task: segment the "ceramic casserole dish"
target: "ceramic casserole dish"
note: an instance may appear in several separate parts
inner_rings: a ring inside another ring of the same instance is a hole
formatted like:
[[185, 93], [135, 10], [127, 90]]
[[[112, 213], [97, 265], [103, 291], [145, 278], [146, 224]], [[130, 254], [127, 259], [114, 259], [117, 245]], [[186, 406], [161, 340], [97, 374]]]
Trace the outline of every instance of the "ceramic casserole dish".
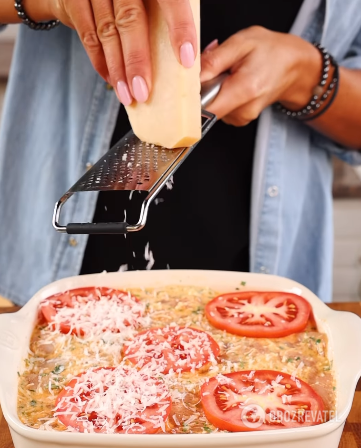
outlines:
[[[169, 271], [149, 271], [101, 274], [74, 277], [55, 282], [43, 288], [17, 313], [0, 315], [0, 401], [5, 418], [9, 425], [15, 448], [86, 448], [90, 447], [101, 448], [119, 447], [126, 448], [178, 448], [186, 446], [190, 448], [277, 447], [302, 448], [307, 444], [307, 448], [337, 448], [339, 443], [345, 422], [351, 408], [356, 385], [361, 375], [361, 318], [351, 313], [333, 311], [306, 288], [294, 281], [274, 276], [246, 273], [211, 271], [167, 270]], [[329, 358], [333, 363], [337, 386], [336, 415], [334, 419], [320, 425], [303, 428], [253, 432], [198, 434], [116, 435], [51, 432], [30, 428], [22, 424], [17, 415], [17, 404], [18, 372], [23, 370], [23, 359], [26, 358], [31, 335], [37, 318], [37, 311], [40, 301], [56, 293], [75, 288], [89, 286], [106, 286], [122, 289], [144, 287], [162, 287], [168, 285], [188, 285], [212, 288], [220, 293], [234, 291], [241, 282], [246, 282], [245, 290], [274, 291], [283, 291], [303, 296], [312, 306], [319, 331], [326, 333], [329, 341]]]

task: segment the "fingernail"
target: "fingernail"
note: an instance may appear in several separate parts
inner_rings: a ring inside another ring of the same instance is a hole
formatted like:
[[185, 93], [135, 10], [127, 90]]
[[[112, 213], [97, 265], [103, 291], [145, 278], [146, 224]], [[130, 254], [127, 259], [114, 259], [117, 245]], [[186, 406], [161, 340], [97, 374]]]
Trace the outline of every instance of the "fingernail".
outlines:
[[214, 40], [204, 48], [204, 52], [210, 51], [214, 49], [218, 46], [218, 39], [216, 39]]
[[119, 98], [121, 102], [124, 106], [129, 106], [132, 102], [132, 97], [130, 93], [129, 89], [126, 83], [122, 81], [118, 81], [117, 86], [117, 90]]
[[149, 94], [148, 86], [147, 86], [146, 82], [143, 77], [139, 76], [135, 76], [133, 79], [132, 83], [134, 98], [135, 98], [137, 102], [142, 103], [146, 102], [148, 100]]
[[190, 42], [186, 42], [181, 46], [180, 51], [180, 57], [182, 65], [186, 68], [189, 68], [193, 67], [195, 60], [195, 54], [193, 46]]

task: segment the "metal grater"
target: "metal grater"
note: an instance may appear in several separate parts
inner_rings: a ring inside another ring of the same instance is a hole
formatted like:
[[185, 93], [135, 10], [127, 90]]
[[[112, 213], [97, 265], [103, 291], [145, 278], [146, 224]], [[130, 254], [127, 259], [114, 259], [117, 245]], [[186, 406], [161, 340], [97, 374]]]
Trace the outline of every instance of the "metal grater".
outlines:
[[[58, 232], [72, 234], [124, 234], [141, 230], [146, 224], [149, 206], [174, 173], [197, 145], [182, 148], [170, 149], [142, 142], [130, 131], [113, 147], [61, 197], [55, 206], [53, 217], [53, 226]], [[113, 190], [145, 191], [149, 192], [142, 204], [138, 223], [134, 225], [125, 222], [103, 223], [70, 223], [65, 226], [59, 224], [61, 210], [65, 203], [74, 193], [83, 192], [115, 191]], [[202, 108], [207, 107], [216, 97], [227, 74], [223, 74], [218, 77], [202, 85], [201, 100]], [[202, 109], [202, 139], [216, 121], [216, 116]]]

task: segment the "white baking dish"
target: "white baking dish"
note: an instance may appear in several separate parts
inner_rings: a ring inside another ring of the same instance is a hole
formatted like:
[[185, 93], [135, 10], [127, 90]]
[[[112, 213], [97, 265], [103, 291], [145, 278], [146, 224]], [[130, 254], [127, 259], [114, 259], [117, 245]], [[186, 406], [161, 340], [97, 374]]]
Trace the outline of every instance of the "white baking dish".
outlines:
[[[352, 313], [332, 311], [305, 287], [290, 280], [274, 276], [244, 273], [211, 271], [143, 271], [125, 273], [101, 274], [75, 277], [58, 281], [42, 289], [18, 313], [0, 315], [0, 401], [4, 415], [10, 427], [15, 448], [86, 448], [90, 447], [103, 448], [113, 447], [132, 448], [166, 448], [170, 447], [207, 448], [255, 447], [262, 448], [277, 447], [304, 448], [306, 443], [308, 448], [334, 448], [338, 447], [344, 424], [351, 408], [356, 384], [361, 375], [361, 319]], [[229, 292], [240, 286], [240, 282], [246, 282], [245, 290], [272, 290], [292, 292], [303, 296], [311, 303], [319, 328], [328, 334], [330, 345], [330, 356], [333, 360], [337, 382], [337, 417], [324, 424], [307, 428], [245, 433], [221, 433], [194, 435], [126, 435], [80, 434], [53, 432], [46, 432], [29, 428], [22, 424], [18, 418], [16, 409], [18, 376], [17, 371], [22, 370], [22, 361], [26, 355], [30, 338], [36, 318], [38, 305], [41, 300], [55, 293], [81, 286], [140, 287], [156, 287], [173, 284], [208, 286], [220, 292]]]

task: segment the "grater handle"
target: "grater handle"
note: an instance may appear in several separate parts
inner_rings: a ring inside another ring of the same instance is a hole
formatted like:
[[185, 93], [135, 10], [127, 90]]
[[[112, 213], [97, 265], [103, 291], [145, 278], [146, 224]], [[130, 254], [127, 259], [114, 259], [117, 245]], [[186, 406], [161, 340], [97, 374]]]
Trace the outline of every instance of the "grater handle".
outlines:
[[66, 233], [71, 234], [116, 234], [127, 234], [128, 230], [129, 224], [125, 222], [117, 222], [113, 223], [71, 223], [66, 226]]
[[212, 103], [217, 96], [222, 86], [223, 82], [227, 79], [230, 74], [229, 72], [225, 72], [217, 77], [201, 84], [201, 105], [203, 109], [204, 109]]

